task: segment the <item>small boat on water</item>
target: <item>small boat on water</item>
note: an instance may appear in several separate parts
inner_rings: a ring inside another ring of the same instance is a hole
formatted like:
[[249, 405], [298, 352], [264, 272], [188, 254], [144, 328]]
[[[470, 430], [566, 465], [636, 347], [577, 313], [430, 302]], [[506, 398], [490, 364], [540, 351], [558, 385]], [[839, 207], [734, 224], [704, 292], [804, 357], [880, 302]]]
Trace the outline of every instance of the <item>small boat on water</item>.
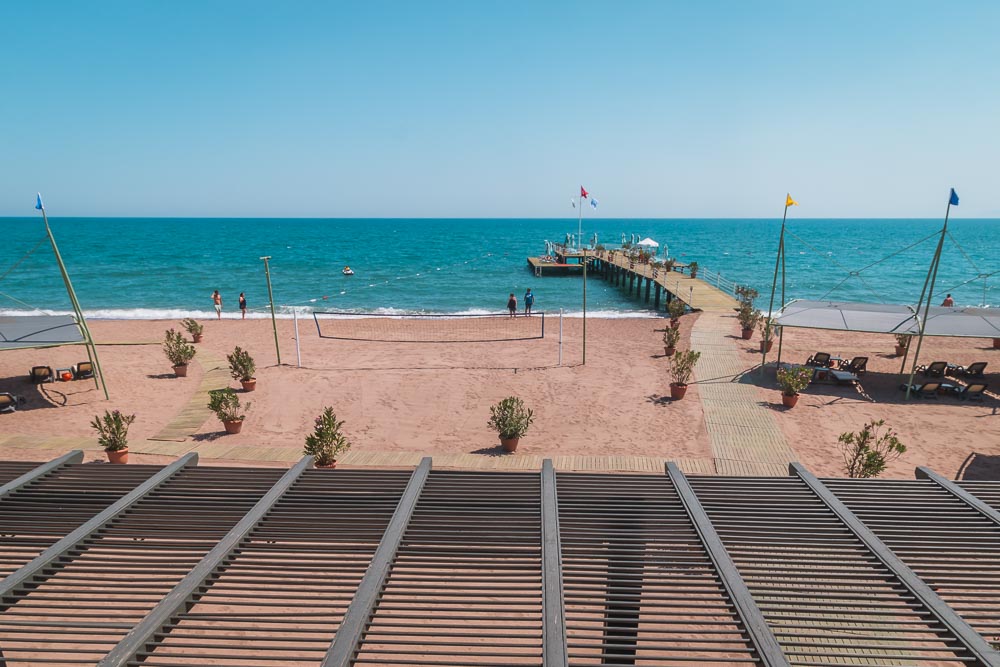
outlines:
[[345, 266], [342, 271], [343, 275], [348, 276], [353, 276], [354, 272], [349, 266]]

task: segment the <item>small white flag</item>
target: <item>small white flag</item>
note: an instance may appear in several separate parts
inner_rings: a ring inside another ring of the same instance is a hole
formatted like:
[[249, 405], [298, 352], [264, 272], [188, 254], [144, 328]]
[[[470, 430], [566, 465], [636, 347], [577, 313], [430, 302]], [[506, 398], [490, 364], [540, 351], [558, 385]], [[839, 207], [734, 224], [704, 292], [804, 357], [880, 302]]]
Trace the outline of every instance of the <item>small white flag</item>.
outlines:
[[576, 206], [576, 201], [573, 199], [571, 199], [571, 205], [575, 210]]

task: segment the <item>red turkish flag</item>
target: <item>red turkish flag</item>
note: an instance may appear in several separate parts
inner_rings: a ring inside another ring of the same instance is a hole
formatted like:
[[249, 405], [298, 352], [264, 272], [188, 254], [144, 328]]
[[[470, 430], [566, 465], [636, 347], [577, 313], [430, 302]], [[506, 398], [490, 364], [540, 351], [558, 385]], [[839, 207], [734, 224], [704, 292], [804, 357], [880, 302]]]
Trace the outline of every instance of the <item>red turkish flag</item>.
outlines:
[[586, 190], [585, 190], [583, 186], [581, 186], [580, 189], [580, 196], [583, 198], [587, 198], [588, 194]]

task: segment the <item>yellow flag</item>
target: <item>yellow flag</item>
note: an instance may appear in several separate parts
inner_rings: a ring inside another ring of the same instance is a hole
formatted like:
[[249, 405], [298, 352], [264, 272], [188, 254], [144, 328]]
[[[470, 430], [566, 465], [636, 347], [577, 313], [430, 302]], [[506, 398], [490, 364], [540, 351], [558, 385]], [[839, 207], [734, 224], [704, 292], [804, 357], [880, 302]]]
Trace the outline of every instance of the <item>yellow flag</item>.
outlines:
[[799, 205], [796, 201], [791, 198], [790, 194], [786, 194], [786, 208], [790, 206]]

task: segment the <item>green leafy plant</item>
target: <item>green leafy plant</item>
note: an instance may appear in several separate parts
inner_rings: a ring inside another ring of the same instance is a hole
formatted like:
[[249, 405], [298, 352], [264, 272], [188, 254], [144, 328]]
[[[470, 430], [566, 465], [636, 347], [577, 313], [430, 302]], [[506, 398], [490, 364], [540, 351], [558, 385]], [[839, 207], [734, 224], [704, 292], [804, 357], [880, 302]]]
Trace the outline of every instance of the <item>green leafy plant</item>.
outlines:
[[737, 317], [743, 330], [754, 329], [762, 319], [762, 315], [760, 311], [754, 308], [752, 304], [744, 301], [740, 305], [737, 313]]
[[343, 421], [338, 421], [332, 407], [325, 407], [322, 413], [315, 418], [313, 434], [306, 435], [304, 453], [313, 456], [316, 465], [328, 466], [334, 463], [339, 455], [349, 450], [351, 445], [342, 431]]
[[685, 314], [686, 307], [684, 303], [681, 299], [674, 297], [667, 306], [667, 309], [671, 319], [676, 320]]
[[663, 263], [665, 271], [669, 273], [673, 270], [675, 263], [675, 259], [671, 258], [666, 258]]
[[166, 331], [163, 347], [164, 352], [170, 362], [174, 366], [185, 366], [193, 359], [196, 353], [196, 348], [185, 340], [182, 334], [171, 328]]
[[748, 303], [752, 306], [755, 300], [759, 295], [758, 291], [748, 286], [738, 285], [734, 291], [739, 301]]
[[801, 366], [783, 366], [778, 369], [777, 374], [777, 380], [783, 394], [787, 396], [794, 396], [807, 387], [811, 381], [812, 377], [813, 369]]
[[771, 340], [774, 336], [776, 326], [773, 319], [768, 317], [762, 317], [760, 323], [760, 330], [764, 340]]
[[695, 261], [689, 264], [689, 269], [691, 278], [696, 278], [698, 271], [699, 267], [698, 263]]
[[906, 446], [901, 443], [896, 432], [886, 425], [884, 420], [871, 420], [858, 432], [844, 432], [838, 438], [844, 456], [845, 470], [850, 478], [869, 478], [876, 477], [884, 471], [889, 463], [906, 452]]
[[498, 433], [501, 438], [506, 439], [520, 438], [525, 435], [533, 420], [533, 411], [525, 407], [524, 402], [519, 398], [511, 396], [490, 407], [491, 417], [488, 422], [489, 426]]
[[672, 384], [686, 386], [693, 374], [693, 370], [699, 359], [701, 353], [693, 350], [677, 351], [671, 359], [670, 375], [673, 380]]
[[209, 391], [209, 399], [208, 408], [217, 415], [220, 421], [227, 422], [243, 421], [245, 418], [244, 410], [249, 410], [252, 404], [248, 402], [243, 406], [236, 392], [231, 387], [218, 390]]
[[186, 318], [181, 321], [182, 326], [190, 335], [202, 335], [204, 327], [194, 319], [190, 318]]
[[668, 327], [664, 330], [663, 339], [664, 345], [669, 348], [676, 348], [677, 345], [680, 339], [680, 330]]
[[136, 417], [135, 415], [125, 415], [118, 410], [110, 411], [105, 410], [103, 416], [95, 416], [89, 425], [98, 432], [98, 442], [105, 451], [120, 451], [128, 448], [127, 438], [129, 426], [133, 423]]
[[231, 354], [227, 355], [227, 359], [229, 363], [231, 376], [236, 380], [241, 381], [248, 381], [254, 379], [254, 374], [256, 369], [254, 360], [248, 352], [237, 346]]

